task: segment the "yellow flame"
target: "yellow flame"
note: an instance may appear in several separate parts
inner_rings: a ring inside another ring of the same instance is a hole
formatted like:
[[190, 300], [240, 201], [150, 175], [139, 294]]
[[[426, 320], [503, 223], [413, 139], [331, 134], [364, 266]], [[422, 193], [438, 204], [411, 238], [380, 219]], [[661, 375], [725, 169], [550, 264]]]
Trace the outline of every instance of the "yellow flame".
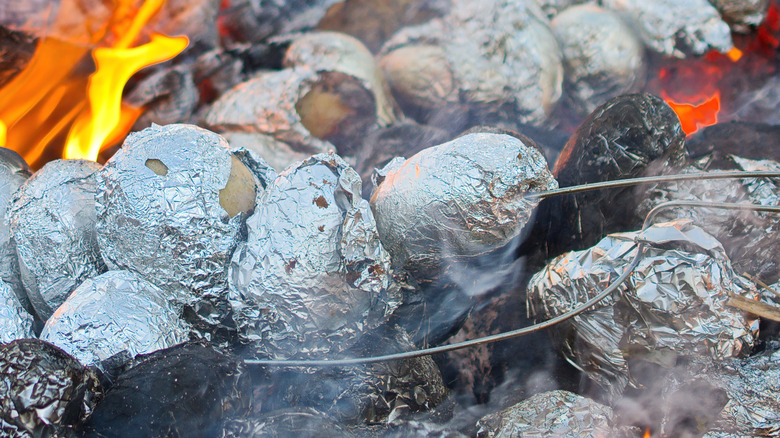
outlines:
[[726, 55], [732, 62], [736, 62], [737, 61], [742, 57], [743, 53], [742, 51], [735, 47], [734, 47], [726, 53]]

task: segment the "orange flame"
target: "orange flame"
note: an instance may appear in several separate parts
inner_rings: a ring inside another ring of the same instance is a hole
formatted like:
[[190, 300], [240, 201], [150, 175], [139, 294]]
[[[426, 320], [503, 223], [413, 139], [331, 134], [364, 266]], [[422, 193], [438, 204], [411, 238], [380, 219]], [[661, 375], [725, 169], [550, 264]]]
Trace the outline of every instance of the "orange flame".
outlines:
[[[121, 104], [123, 88], [130, 77], [144, 67], [170, 59], [186, 48], [188, 41], [186, 37], [171, 37], [152, 35], [148, 43], [131, 49], [147, 23], [162, 7], [166, 0], [145, 0], [138, 10], [133, 7], [133, 0], [116, 0], [109, 21], [85, 38], [78, 38], [80, 44], [55, 37], [43, 37], [27, 67], [9, 82], [0, 92], [0, 145], [14, 149], [31, 164], [57, 157], [57, 151], [62, 151], [65, 158], [80, 158], [96, 160], [101, 149], [122, 140], [144, 109]], [[59, 22], [69, 22], [61, 16], [72, 11], [63, 0], [58, 18]], [[95, 68], [91, 75], [83, 70], [89, 66], [87, 56], [90, 52]]]
[[649, 428], [646, 428], [643, 435], [643, 438], [651, 438], [652, 436], [651, 432]]
[[662, 91], [662, 97], [678, 116], [681, 122], [682, 128], [686, 135], [690, 135], [701, 128], [718, 123], [718, 114], [720, 110], [720, 92], [716, 91], [713, 95], [704, 101], [696, 105], [684, 103], [678, 103], [671, 99], [666, 93]]

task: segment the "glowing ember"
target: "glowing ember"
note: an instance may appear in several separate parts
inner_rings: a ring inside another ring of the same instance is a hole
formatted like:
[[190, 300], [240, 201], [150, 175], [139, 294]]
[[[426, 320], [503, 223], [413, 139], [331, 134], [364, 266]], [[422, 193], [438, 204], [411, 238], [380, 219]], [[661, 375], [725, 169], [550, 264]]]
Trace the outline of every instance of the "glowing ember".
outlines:
[[674, 101], [664, 92], [662, 92], [662, 98], [666, 101], [679, 117], [683, 130], [688, 136], [701, 128], [712, 125], [718, 122], [718, 113], [720, 110], [720, 94], [717, 90], [714, 95], [699, 104], [695, 104], [678, 103]]
[[643, 435], [643, 438], [650, 438], [652, 437], [650, 429], [645, 429], [645, 431]]
[[[147, 23], [162, 7], [166, 0], [147, 0], [137, 9], [133, 7], [134, 0], [118, 0], [107, 23], [96, 31], [91, 30], [77, 38], [81, 44], [52, 37], [42, 37], [27, 67], [0, 91], [0, 146], [8, 147], [20, 153], [29, 164], [58, 157], [60, 150], [65, 158], [80, 158], [96, 160], [100, 150], [121, 140], [144, 109], [122, 106], [121, 98], [124, 87], [131, 76], [144, 67], [170, 59], [186, 48], [188, 41], [186, 37], [171, 37], [152, 35], [148, 43], [131, 49]], [[63, 0], [57, 20], [60, 24], [69, 20], [66, 16], [72, 9]], [[87, 55], [91, 53], [95, 68], [92, 69]]]

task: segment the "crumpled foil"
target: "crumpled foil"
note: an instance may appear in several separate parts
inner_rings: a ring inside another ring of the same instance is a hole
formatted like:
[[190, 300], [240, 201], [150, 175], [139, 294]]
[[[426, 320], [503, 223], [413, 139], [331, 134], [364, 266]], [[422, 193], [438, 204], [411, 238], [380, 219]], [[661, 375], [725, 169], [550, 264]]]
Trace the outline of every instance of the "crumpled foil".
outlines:
[[33, 317], [27, 312], [19, 301], [15, 293], [8, 284], [0, 280], [0, 343], [7, 343], [17, 339], [31, 338], [35, 338], [33, 330]]
[[306, 438], [323, 437], [338, 437], [349, 438], [355, 435], [341, 427], [324, 413], [311, 408], [291, 408], [281, 409], [258, 417], [238, 418], [227, 420], [218, 436], [222, 438], [241, 438], [294, 437]]
[[225, 93], [213, 103], [203, 119], [209, 127], [218, 131], [260, 133], [269, 135], [290, 146], [297, 152], [313, 154], [335, 150], [335, 146], [312, 135], [304, 126], [295, 106], [312, 88], [321, 79], [315, 70], [306, 67], [274, 71], [265, 71]]
[[557, 14], [566, 9], [570, 7], [579, 4], [586, 3], [588, 0], [535, 0], [535, 2], [542, 10], [546, 14], [549, 19], [553, 19]]
[[19, 437], [60, 436], [66, 428], [86, 418], [100, 397], [102, 390], [95, 374], [63, 351], [45, 342], [35, 339], [26, 339], [0, 345], [0, 418], [0, 430], [3, 436]]
[[368, 204], [361, 196], [361, 181], [357, 173], [335, 154], [319, 154], [287, 169], [260, 195], [254, 214], [247, 220], [248, 240], [236, 249], [230, 267], [230, 303], [233, 308], [233, 316], [241, 337], [247, 341], [258, 341], [255, 345], [258, 352], [276, 358], [341, 351], [358, 341], [361, 333], [373, 329], [386, 319], [400, 302], [398, 289], [391, 280], [390, 257], [380, 242], [373, 217]]
[[396, 158], [379, 172], [378, 184], [371, 198], [371, 203], [381, 240], [392, 256], [394, 266], [407, 270], [420, 282], [435, 280], [444, 265], [459, 258], [478, 255], [505, 245], [518, 235], [523, 227], [530, 219], [537, 200], [524, 198], [525, 194], [557, 188], [543, 155], [528, 138], [522, 139], [505, 134], [473, 133], [422, 151], [407, 160]]
[[561, 47], [565, 76], [565, 98], [575, 110], [586, 115], [611, 98], [634, 91], [643, 84], [645, 75], [644, 45], [636, 34], [615, 12], [590, 4], [569, 7], [555, 17], [549, 24]]
[[73, 356], [86, 366], [100, 365], [102, 361], [120, 353], [132, 358], [140, 354], [145, 354], [169, 347], [188, 340], [188, 327], [179, 317], [179, 311], [169, 303], [164, 291], [131, 271], [110, 271], [83, 282], [68, 298], [49, 319], [41, 332], [40, 339], [52, 343]]
[[759, 321], [746, 318], [742, 312], [726, 305], [731, 293], [751, 298], [757, 296], [754, 286], [734, 273], [721, 244], [714, 238], [688, 221], [679, 220], [655, 225], [641, 232], [611, 234], [590, 249], [567, 253], [551, 261], [544, 269], [533, 276], [528, 287], [527, 303], [530, 315], [545, 319], [560, 315], [580, 305], [600, 292], [619, 276], [635, 257], [638, 241], [646, 242], [648, 246], [638, 266], [616, 292], [588, 311], [556, 326], [556, 339], [567, 359], [583, 370], [606, 391], [609, 397], [619, 397], [629, 380], [628, 362], [637, 359], [662, 365], [673, 363], [679, 356], [700, 355], [720, 359], [747, 354], [755, 341]]
[[760, 25], [766, 17], [771, 0], [708, 0], [720, 13], [724, 20], [730, 24], [733, 30], [742, 31], [749, 31], [752, 27]]
[[[676, 207], [663, 210], [657, 217], [661, 220], [680, 218], [692, 220], [695, 224], [714, 236], [722, 243], [736, 271], [758, 277], [764, 282], [772, 283], [780, 279], [780, 256], [776, 249], [776, 243], [780, 237], [780, 216], [771, 213], [711, 208]], [[746, 178], [742, 179], [718, 179], [703, 181], [681, 181], [657, 185], [642, 189], [638, 197], [643, 200], [637, 210], [637, 217], [642, 218], [654, 207], [664, 202], [676, 200], [706, 201], [724, 203], [748, 203], [762, 205], [780, 205], [780, 180], [765, 178]], [[780, 171], [780, 163], [769, 160], [752, 160], [731, 155], [726, 158], [739, 170], [750, 171]], [[693, 173], [706, 172], [697, 164], [678, 170], [667, 170], [674, 173]]]
[[4, 218], [13, 196], [20, 186], [28, 179], [32, 172], [26, 162], [15, 151], [5, 148], [0, 148], [0, 220], [0, 258], [0, 279], [10, 286], [20, 302], [28, 312], [34, 312], [23, 286], [15, 247], [8, 224]]
[[[431, 410], [444, 401], [448, 394], [439, 368], [429, 355], [417, 358], [342, 367], [315, 367], [269, 370], [268, 389], [262, 391], [263, 399], [255, 399], [255, 406], [262, 405], [264, 411], [271, 411], [289, 406], [306, 406], [320, 410], [342, 423], [351, 424], [388, 424], [409, 418], [418, 413]], [[360, 343], [336, 357], [368, 357], [414, 350], [415, 346], [407, 333], [401, 328], [394, 325], [384, 325], [365, 335]]]
[[726, 53], [734, 47], [731, 37], [729, 25], [724, 22], [719, 13], [707, 0], [599, 0], [602, 6], [623, 14], [638, 32], [642, 39], [649, 48], [664, 55], [682, 58], [693, 55], [701, 55], [710, 50]]
[[482, 438], [505, 437], [601, 437], [614, 436], [611, 425], [612, 409], [585, 397], [564, 390], [556, 390], [536, 394], [518, 404], [500, 412], [488, 415], [479, 420], [477, 424], [478, 429], [477, 437]]
[[[438, 58], [433, 62], [420, 60], [410, 63], [409, 68], [420, 70], [420, 74], [427, 76], [431, 70], [450, 72], [454, 83], [439, 110], [451, 110], [445, 107], [454, 103], [466, 106], [483, 121], [495, 118], [533, 124], [544, 122], [561, 96], [563, 76], [560, 50], [546, 22], [544, 14], [532, 0], [512, 1], [496, 0], [476, 2], [465, 0], [454, 0], [449, 14], [421, 25], [406, 27], [394, 35], [382, 48], [381, 55], [389, 55], [394, 50], [417, 45], [438, 47], [443, 50], [445, 67], [442, 71]], [[439, 87], [445, 85], [437, 78], [430, 86]], [[390, 77], [391, 87], [396, 88]], [[422, 87], [420, 93], [428, 93]]]
[[227, 283], [227, 268], [232, 252], [241, 238], [241, 230], [245, 217], [243, 212], [230, 217], [220, 203], [220, 191], [226, 187], [231, 170], [233, 158], [223, 138], [209, 131], [190, 125], [153, 126], [128, 137], [123, 146], [105, 165], [98, 175], [97, 208], [97, 233], [101, 252], [111, 270], [130, 270], [171, 294], [169, 300], [191, 305], [202, 297], [224, 297]]
[[218, 436], [223, 421], [228, 418], [244, 418], [249, 416], [251, 404], [252, 377], [241, 361], [234, 356], [223, 353], [205, 342], [189, 342], [142, 357], [136, 365], [119, 375], [84, 426], [85, 435], [91, 437], [150, 437], [165, 436], [207, 438]]
[[96, 172], [101, 168], [97, 163], [85, 160], [57, 160], [48, 163], [23, 184], [15, 194], [7, 213], [8, 224], [15, 244], [21, 271], [21, 278], [31, 303], [40, 319], [45, 321], [80, 283], [105, 271], [106, 267], [100, 252], [95, 231], [96, 214], [95, 209]]

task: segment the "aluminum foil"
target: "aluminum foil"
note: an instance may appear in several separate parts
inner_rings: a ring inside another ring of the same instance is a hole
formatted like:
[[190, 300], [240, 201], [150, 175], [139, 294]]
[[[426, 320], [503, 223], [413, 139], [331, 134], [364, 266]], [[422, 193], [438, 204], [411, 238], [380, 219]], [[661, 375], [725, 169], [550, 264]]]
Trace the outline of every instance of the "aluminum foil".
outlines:
[[0, 268], [0, 279], [12, 288], [20, 303], [30, 312], [34, 312], [23, 286], [14, 242], [11, 238], [11, 231], [5, 219], [7, 210], [15, 193], [31, 174], [31, 170], [25, 161], [14, 151], [4, 148], [0, 148], [0, 219]]
[[[184, 304], [192, 304], [202, 297], [224, 297], [227, 281], [227, 264], [239, 240], [246, 213], [239, 213], [231, 217], [222, 205], [220, 196], [231, 175], [233, 159], [224, 139], [210, 131], [189, 125], [155, 126], [128, 136], [123, 146], [106, 164], [98, 174], [97, 207], [97, 230], [100, 249], [111, 270], [130, 270], [169, 293], [169, 300]], [[256, 190], [256, 187], [245, 187], [241, 190]]]
[[[446, 68], [441, 69], [439, 60], [432, 62], [422, 60], [409, 63], [409, 68], [417, 70], [426, 78], [440, 76], [436, 71], [451, 72], [454, 85], [444, 102], [454, 101], [466, 106], [479, 118], [485, 120], [497, 118], [535, 124], [544, 122], [561, 96], [563, 75], [560, 51], [551, 32], [545, 23], [547, 17], [532, 0], [510, 2], [499, 0], [476, 2], [465, 0], [454, 0], [449, 15], [421, 25], [404, 28], [394, 35], [383, 47], [382, 54], [390, 54], [395, 49], [420, 45], [437, 47], [443, 50]], [[445, 84], [438, 79], [432, 86], [439, 87]], [[396, 88], [390, 76], [391, 87]]]
[[380, 242], [368, 203], [361, 196], [361, 180], [355, 171], [335, 154], [320, 154], [287, 169], [268, 187], [258, 200], [255, 212], [247, 221], [248, 241], [237, 248], [230, 266], [230, 302], [233, 308], [233, 317], [243, 339], [256, 342], [257, 352], [276, 358], [285, 358], [311, 354], [316, 355], [343, 350], [358, 341], [362, 333], [376, 327], [387, 318], [399, 303], [398, 289], [391, 281], [389, 256]]
[[[680, 218], [689, 219], [721, 241], [736, 271], [741, 274], [745, 272], [761, 279], [765, 282], [772, 283], [780, 279], [780, 255], [776, 250], [776, 243], [780, 237], [780, 216], [771, 213], [718, 209], [679, 207], [661, 211], [658, 217], [665, 221]], [[727, 203], [749, 203], [763, 205], [780, 205], [780, 183], [777, 179], [759, 178], [748, 178], [740, 180], [682, 181], [663, 184], [641, 189], [637, 197], [644, 200], [637, 210], [637, 216], [642, 219], [653, 207], [667, 201], [680, 200], [705, 201]], [[780, 163], [769, 160], [751, 160], [731, 155], [727, 158], [736, 169], [748, 171], [780, 171]], [[694, 173], [703, 171], [699, 164], [668, 172]]]
[[0, 344], [10, 342], [17, 339], [31, 338], [35, 338], [33, 330], [33, 317], [27, 312], [19, 301], [14, 291], [4, 282], [0, 280]]
[[482, 438], [505, 437], [601, 437], [614, 436], [611, 425], [612, 409], [585, 397], [564, 390], [557, 390], [537, 394], [503, 411], [483, 417], [477, 424], [478, 429], [477, 437]]
[[31, 303], [40, 319], [45, 321], [80, 283], [105, 271], [106, 267], [99, 250], [95, 230], [96, 217], [95, 208], [96, 172], [101, 168], [99, 164], [84, 160], [57, 160], [48, 163], [21, 186], [14, 196], [7, 213], [8, 224], [15, 244], [21, 271], [21, 278]]
[[733, 30], [742, 31], [749, 31], [751, 27], [759, 26], [766, 18], [771, 0], [709, 0], [712, 5], [719, 11], [724, 20], [730, 24]]
[[173, 346], [188, 340], [188, 327], [179, 317], [179, 311], [169, 303], [164, 291], [130, 271], [110, 271], [83, 282], [47, 321], [39, 339], [52, 343], [73, 356], [86, 366], [99, 366], [102, 361], [120, 353], [130, 358]]
[[693, 55], [701, 55], [710, 50], [726, 53], [734, 47], [731, 38], [729, 25], [724, 22], [719, 13], [707, 0], [659, 0], [655, 1], [637, 0], [599, 0], [602, 6], [620, 13], [631, 23], [647, 46], [651, 49], [664, 55], [682, 58]]
[[747, 318], [739, 311], [726, 305], [731, 293], [753, 298], [757, 296], [754, 286], [735, 274], [721, 244], [714, 238], [688, 221], [680, 220], [655, 225], [642, 232], [611, 234], [590, 249], [567, 253], [551, 261], [544, 269], [533, 276], [528, 287], [527, 303], [530, 314], [544, 320], [565, 313], [596, 295], [618, 277], [635, 257], [638, 240], [649, 244], [641, 262], [615, 294], [607, 298], [591, 310], [556, 326], [556, 339], [567, 359], [581, 369], [604, 389], [609, 397], [619, 397], [630, 378], [628, 361], [638, 360], [664, 365], [672, 364], [679, 356], [698, 355], [721, 359], [748, 354], [755, 340], [758, 327], [758, 320]]
[[302, 438], [327, 437], [339, 437], [348, 438], [356, 436], [338, 425], [326, 414], [311, 408], [287, 408], [275, 411], [257, 418], [241, 418], [231, 419], [226, 421], [221, 432], [218, 436], [222, 438], [244, 438], [287, 437], [294, 436]]
[[379, 172], [378, 184], [370, 200], [381, 240], [392, 256], [394, 266], [406, 269], [420, 282], [437, 280], [443, 265], [459, 258], [478, 255], [505, 245], [518, 235], [523, 226], [530, 220], [536, 201], [524, 198], [526, 193], [557, 188], [557, 184], [547, 167], [544, 157], [531, 141], [503, 134], [476, 133], [465, 135], [454, 140], [422, 151], [407, 160], [396, 158]]
[[535, 3], [539, 6], [549, 19], [553, 19], [557, 14], [566, 9], [572, 6], [579, 4], [586, 3], [587, 0], [535, 0]]
[[61, 350], [45, 342], [34, 339], [26, 339], [0, 345], [0, 409], [0, 431], [2, 435], [11, 437], [64, 436], [66, 428], [82, 420], [91, 413], [94, 406], [101, 396], [101, 389], [96, 376], [76, 360]]
[[242, 132], [266, 134], [290, 146], [297, 152], [311, 154], [336, 150], [335, 146], [312, 135], [304, 126], [295, 106], [320, 80], [319, 74], [310, 68], [297, 68], [263, 72], [225, 93], [213, 103], [204, 118], [205, 123], [213, 129], [226, 132]]
[[550, 26], [560, 45], [563, 58], [566, 99], [578, 111], [584, 115], [589, 114], [599, 106], [613, 97], [635, 91], [643, 85], [645, 73], [644, 46], [635, 32], [615, 13], [592, 4], [572, 6], [564, 10], [553, 19]]
[[[265, 162], [274, 169], [284, 170], [290, 165], [308, 158], [309, 154], [295, 151], [290, 145], [277, 140], [270, 136], [264, 134], [254, 133], [230, 132], [225, 132], [221, 134], [229, 143], [232, 149], [241, 148], [250, 151]], [[269, 179], [273, 181], [275, 176]]]

